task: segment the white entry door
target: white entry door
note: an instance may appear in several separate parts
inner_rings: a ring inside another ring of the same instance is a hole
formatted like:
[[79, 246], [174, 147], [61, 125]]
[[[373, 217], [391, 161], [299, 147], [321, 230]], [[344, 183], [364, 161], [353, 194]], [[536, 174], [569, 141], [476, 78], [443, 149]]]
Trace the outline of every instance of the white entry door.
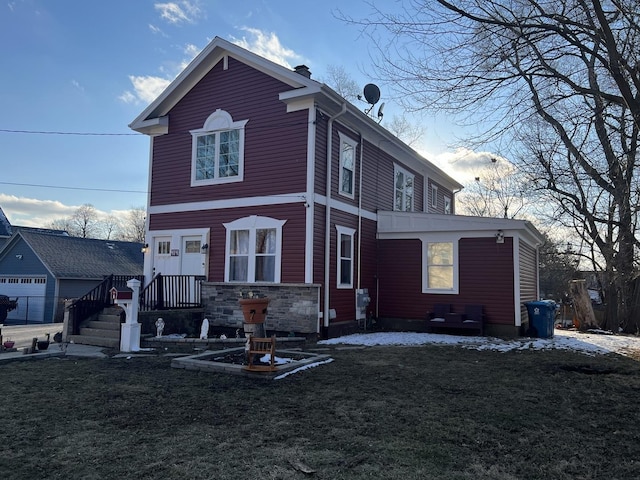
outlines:
[[172, 261], [172, 251], [176, 252], [176, 247], [172, 246], [171, 237], [169, 236], [153, 237], [153, 275], [161, 274], [166, 275], [172, 275], [179, 274], [177, 262]]
[[202, 236], [184, 236], [182, 238], [181, 275], [205, 275], [205, 260], [206, 254], [202, 252]]

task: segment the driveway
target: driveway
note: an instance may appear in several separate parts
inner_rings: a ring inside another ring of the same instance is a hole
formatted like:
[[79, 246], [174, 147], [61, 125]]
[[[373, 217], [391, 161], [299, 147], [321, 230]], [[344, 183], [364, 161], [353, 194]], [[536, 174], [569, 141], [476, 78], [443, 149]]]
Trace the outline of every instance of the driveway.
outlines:
[[45, 340], [48, 332], [50, 335], [50, 341], [53, 342], [54, 335], [58, 332], [62, 332], [63, 327], [63, 323], [48, 323], [50, 324], [28, 325], [15, 325], [9, 326], [5, 325], [0, 327], [3, 339], [3, 341], [12, 340], [15, 342], [15, 348], [31, 347], [32, 338], [37, 338], [40, 340]]

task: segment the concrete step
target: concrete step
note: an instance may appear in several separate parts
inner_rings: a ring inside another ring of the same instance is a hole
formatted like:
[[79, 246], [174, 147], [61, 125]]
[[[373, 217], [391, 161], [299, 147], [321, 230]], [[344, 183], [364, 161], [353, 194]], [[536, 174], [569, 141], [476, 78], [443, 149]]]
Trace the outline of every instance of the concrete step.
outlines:
[[119, 314], [113, 314], [103, 313], [105, 312], [98, 314], [98, 320], [96, 321], [107, 323], [111, 323], [120, 324], [121, 322], [121, 318]]
[[90, 328], [80, 327], [80, 335], [83, 336], [98, 337], [111, 339], [115, 339], [119, 340], [120, 336], [120, 330], [113, 330], [97, 328]]
[[121, 331], [121, 324], [113, 322], [93, 321], [87, 321], [84, 327], [93, 329], [112, 330]]
[[113, 306], [111, 307], [103, 308], [102, 313], [109, 315], [119, 315], [123, 311], [122, 307], [117, 306]]
[[79, 344], [84, 345], [90, 345], [118, 349], [120, 348], [120, 343], [119, 339], [115, 339], [102, 337], [97, 337], [86, 335], [71, 335], [69, 339], [71, 343]]

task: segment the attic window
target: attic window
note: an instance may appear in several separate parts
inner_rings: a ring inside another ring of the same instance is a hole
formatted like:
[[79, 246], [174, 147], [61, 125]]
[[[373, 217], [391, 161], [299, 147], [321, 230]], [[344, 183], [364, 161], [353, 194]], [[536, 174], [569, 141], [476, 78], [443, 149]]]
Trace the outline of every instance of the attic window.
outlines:
[[208, 117], [201, 129], [191, 131], [192, 137], [192, 167], [191, 186], [197, 186], [243, 181], [245, 126], [248, 120], [234, 122], [231, 116], [228, 112], [218, 109]]

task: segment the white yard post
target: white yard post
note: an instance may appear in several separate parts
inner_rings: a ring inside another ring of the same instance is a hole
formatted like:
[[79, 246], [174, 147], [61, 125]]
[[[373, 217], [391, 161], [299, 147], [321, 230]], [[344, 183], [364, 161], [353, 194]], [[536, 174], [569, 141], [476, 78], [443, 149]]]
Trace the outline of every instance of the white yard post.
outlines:
[[125, 323], [121, 325], [121, 332], [120, 351], [125, 352], [134, 352], [140, 350], [140, 341], [141, 325], [138, 321], [138, 305], [140, 285], [140, 280], [132, 279], [127, 282], [127, 286], [132, 290], [132, 298], [128, 300], [116, 301], [125, 311]]

